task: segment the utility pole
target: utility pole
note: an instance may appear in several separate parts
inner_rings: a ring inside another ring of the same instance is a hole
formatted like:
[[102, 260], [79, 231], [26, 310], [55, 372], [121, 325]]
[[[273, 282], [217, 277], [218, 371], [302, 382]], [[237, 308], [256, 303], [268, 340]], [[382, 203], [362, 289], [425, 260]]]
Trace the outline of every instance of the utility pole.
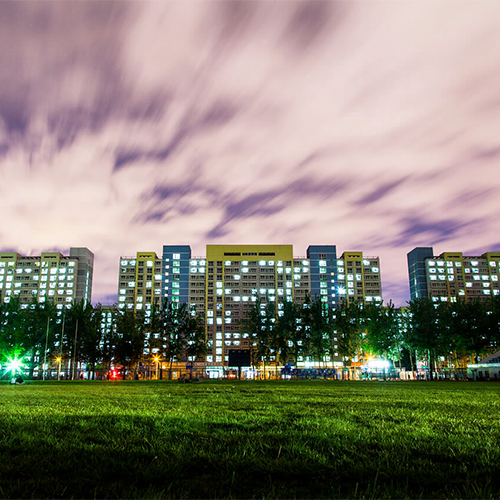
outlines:
[[47, 321], [46, 338], [44, 354], [43, 374], [43, 379], [45, 382], [45, 373], [47, 369], [46, 360], [46, 356], [48, 345], [48, 338], [49, 328], [50, 316], [49, 318], [48, 316]]
[[76, 320], [75, 336], [74, 341], [73, 366], [73, 374], [72, 379], [73, 381], [76, 376], [76, 358], [77, 344], [78, 324], [78, 317]]
[[62, 359], [62, 348], [64, 335], [65, 317], [64, 310], [63, 308], [62, 327], [60, 339], [60, 348], [59, 363], [58, 380], [60, 380], [61, 365]]

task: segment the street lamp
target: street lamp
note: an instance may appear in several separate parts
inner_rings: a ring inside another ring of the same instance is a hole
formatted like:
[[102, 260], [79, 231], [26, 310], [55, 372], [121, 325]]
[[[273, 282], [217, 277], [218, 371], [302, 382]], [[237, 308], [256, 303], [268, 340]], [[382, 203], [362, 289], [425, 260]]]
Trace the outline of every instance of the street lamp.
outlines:
[[60, 380], [61, 365], [62, 357], [58, 356], [57, 358], [56, 356], [56, 361], [58, 364], [58, 380]]
[[153, 357], [155, 358], [153, 358], [156, 364], [156, 380], [158, 380], [158, 366], [160, 358], [157, 354], [156, 356]]

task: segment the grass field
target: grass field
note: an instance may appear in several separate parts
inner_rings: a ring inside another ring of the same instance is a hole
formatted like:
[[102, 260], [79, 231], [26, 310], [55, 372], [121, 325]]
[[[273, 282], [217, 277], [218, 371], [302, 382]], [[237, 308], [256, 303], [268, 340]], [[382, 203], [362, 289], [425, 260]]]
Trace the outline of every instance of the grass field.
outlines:
[[500, 384], [415, 382], [204, 382], [196, 385], [171, 382], [83, 382], [41, 382], [23, 386], [0, 385], [0, 496], [4, 498], [500, 498]]

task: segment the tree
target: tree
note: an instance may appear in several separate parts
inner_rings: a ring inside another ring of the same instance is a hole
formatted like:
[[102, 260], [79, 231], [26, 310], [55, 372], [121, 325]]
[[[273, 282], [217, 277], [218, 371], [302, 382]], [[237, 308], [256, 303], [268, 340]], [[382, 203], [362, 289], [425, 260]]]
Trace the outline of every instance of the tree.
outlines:
[[286, 364], [288, 360], [292, 359], [297, 363], [299, 358], [303, 353], [303, 346], [304, 340], [302, 322], [302, 308], [294, 302], [287, 301], [283, 303], [283, 308], [278, 311], [278, 319], [274, 329], [274, 336], [278, 352], [278, 356], [277, 360], [282, 364]]
[[240, 333], [243, 335], [248, 334], [251, 342], [251, 347], [250, 351], [252, 364], [254, 367], [259, 365], [262, 357], [261, 344], [258, 337], [261, 337], [261, 307], [262, 303], [259, 296], [255, 296], [255, 299], [248, 310], [244, 318], [239, 320], [238, 324]]
[[85, 362], [89, 377], [95, 378], [95, 368], [101, 358], [102, 353], [100, 348], [101, 334], [100, 322], [101, 322], [100, 306], [95, 309], [90, 303], [84, 303], [83, 300], [78, 303], [74, 304], [67, 314], [70, 326], [74, 328], [74, 336], [73, 363], [73, 378], [76, 378], [77, 365], [79, 361]]
[[347, 301], [342, 301], [335, 311], [335, 329], [338, 347], [337, 349], [339, 354], [343, 359], [344, 366], [351, 362], [353, 357], [357, 355], [361, 344], [362, 311], [360, 304], [356, 302], [347, 303]]
[[366, 331], [365, 348], [369, 352], [394, 361], [398, 361], [401, 370], [401, 358], [404, 345], [403, 340], [403, 335], [399, 323], [399, 316], [391, 300], [386, 306], [380, 306], [373, 303], [365, 307], [364, 312], [364, 326]]
[[484, 326], [489, 343], [490, 350], [493, 352], [497, 352], [500, 347], [500, 295], [495, 295], [490, 298], [485, 305], [485, 311], [486, 317]]
[[436, 362], [436, 357], [445, 351], [444, 345], [446, 345], [446, 333], [447, 323], [446, 314], [447, 304], [440, 305], [436, 305], [431, 301], [425, 298], [413, 299], [409, 304], [410, 318], [410, 327], [408, 333], [409, 342], [413, 345], [421, 356], [427, 359], [430, 374], [432, 380], [434, 377]]
[[252, 361], [254, 365], [259, 365], [262, 361], [264, 368], [264, 378], [266, 378], [266, 361], [270, 361], [272, 356], [278, 357], [279, 343], [276, 335], [276, 310], [275, 303], [270, 301], [265, 304], [263, 304], [259, 296], [256, 296], [244, 319], [240, 320], [240, 331], [243, 333], [248, 333], [250, 337], [252, 346], [251, 351]]
[[206, 342], [204, 336], [204, 328], [199, 317], [192, 316], [186, 303], [181, 304], [165, 300], [162, 310], [161, 329], [160, 335], [163, 340], [162, 347], [162, 353], [169, 362], [169, 379], [171, 379], [173, 363], [200, 356], [206, 352]]
[[34, 300], [23, 310], [22, 316], [24, 316], [23, 321], [22, 349], [26, 355], [26, 360], [29, 367], [29, 375], [32, 379], [34, 375], [35, 367], [39, 367], [42, 362], [49, 360], [53, 351], [56, 326], [56, 309], [54, 304], [50, 302], [40, 303]]
[[144, 333], [138, 326], [135, 315], [132, 311], [126, 310], [117, 316], [117, 325], [114, 343], [115, 347], [114, 352], [114, 362], [123, 365], [123, 379], [125, 379], [127, 369], [132, 372], [132, 368], [139, 362], [143, 354], [144, 346]]
[[333, 335], [333, 314], [327, 304], [322, 302], [320, 297], [316, 296], [313, 300], [310, 296], [307, 296], [303, 306], [302, 322], [307, 352], [310, 357], [319, 362], [323, 361], [326, 354], [329, 350], [330, 340]]
[[190, 377], [192, 378], [194, 362], [200, 357], [206, 355], [207, 351], [207, 346], [203, 319], [201, 316], [193, 315], [191, 311], [187, 330], [188, 334], [187, 339], [187, 344], [185, 350], [186, 357], [189, 362], [191, 367], [190, 372]]
[[488, 304], [475, 300], [470, 302], [460, 301], [449, 304], [448, 328], [450, 329], [450, 344], [454, 346], [458, 356], [469, 356], [472, 363], [477, 363], [480, 357], [486, 352], [490, 345], [490, 341], [488, 323]]

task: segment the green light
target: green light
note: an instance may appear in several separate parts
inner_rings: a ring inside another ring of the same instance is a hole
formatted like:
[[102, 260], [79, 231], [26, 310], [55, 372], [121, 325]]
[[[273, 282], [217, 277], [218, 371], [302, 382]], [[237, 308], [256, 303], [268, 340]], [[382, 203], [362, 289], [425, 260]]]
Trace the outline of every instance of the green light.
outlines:
[[23, 365], [22, 360], [16, 359], [18, 358], [15, 358], [8, 360], [7, 367], [7, 371], [12, 371], [13, 374], [15, 374], [20, 370]]

